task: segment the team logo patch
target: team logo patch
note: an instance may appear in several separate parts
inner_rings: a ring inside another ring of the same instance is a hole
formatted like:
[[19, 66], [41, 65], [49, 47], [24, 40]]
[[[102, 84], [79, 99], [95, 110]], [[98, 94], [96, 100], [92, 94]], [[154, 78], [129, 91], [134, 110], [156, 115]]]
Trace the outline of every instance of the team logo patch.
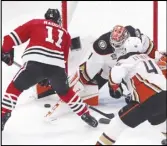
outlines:
[[100, 40], [98, 44], [101, 49], [103, 50], [107, 48], [107, 44], [104, 40]]

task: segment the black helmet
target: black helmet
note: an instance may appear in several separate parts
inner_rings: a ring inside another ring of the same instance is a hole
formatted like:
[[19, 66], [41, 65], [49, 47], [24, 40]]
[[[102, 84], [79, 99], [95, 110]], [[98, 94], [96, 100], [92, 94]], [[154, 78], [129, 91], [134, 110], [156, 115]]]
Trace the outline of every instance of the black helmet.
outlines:
[[61, 18], [60, 13], [58, 9], [51, 9], [49, 8], [45, 14], [45, 19], [52, 20], [59, 25], [61, 25]]

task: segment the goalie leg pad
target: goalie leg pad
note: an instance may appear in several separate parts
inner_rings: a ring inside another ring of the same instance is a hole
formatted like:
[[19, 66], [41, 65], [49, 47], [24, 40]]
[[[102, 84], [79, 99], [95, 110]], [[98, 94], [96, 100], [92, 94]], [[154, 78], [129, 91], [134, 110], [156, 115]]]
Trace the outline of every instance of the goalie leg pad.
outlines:
[[80, 68], [79, 72], [80, 70], [80, 79], [82, 83], [87, 84], [91, 79], [88, 74], [87, 72], [86, 63], [87, 62], [83, 63], [84, 64], [80, 65], [79, 69]]

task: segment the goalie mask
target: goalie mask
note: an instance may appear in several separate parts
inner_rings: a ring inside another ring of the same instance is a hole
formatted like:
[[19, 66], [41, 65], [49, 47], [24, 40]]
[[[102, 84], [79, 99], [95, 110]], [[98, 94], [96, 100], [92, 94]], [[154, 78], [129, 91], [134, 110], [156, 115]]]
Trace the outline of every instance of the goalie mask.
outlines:
[[130, 37], [130, 35], [126, 28], [122, 26], [118, 25], [116, 25], [113, 29], [110, 36], [110, 42], [111, 46], [115, 49], [115, 52], [120, 52], [122, 50], [122, 46], [126, 40]]

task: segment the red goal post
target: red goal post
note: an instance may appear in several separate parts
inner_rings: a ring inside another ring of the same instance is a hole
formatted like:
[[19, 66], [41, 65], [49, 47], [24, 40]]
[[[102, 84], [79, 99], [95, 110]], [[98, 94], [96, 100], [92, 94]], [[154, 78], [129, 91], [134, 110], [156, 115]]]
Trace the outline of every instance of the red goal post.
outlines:
[[67, 1], [62, 1], [61, 7], [62, 19], [62, 25], [66, 30], [67, 28], [67, 18], [68, 20], [67, 15]]
[[158, 1], [153, 1], [153, 41], [158, 51]]

